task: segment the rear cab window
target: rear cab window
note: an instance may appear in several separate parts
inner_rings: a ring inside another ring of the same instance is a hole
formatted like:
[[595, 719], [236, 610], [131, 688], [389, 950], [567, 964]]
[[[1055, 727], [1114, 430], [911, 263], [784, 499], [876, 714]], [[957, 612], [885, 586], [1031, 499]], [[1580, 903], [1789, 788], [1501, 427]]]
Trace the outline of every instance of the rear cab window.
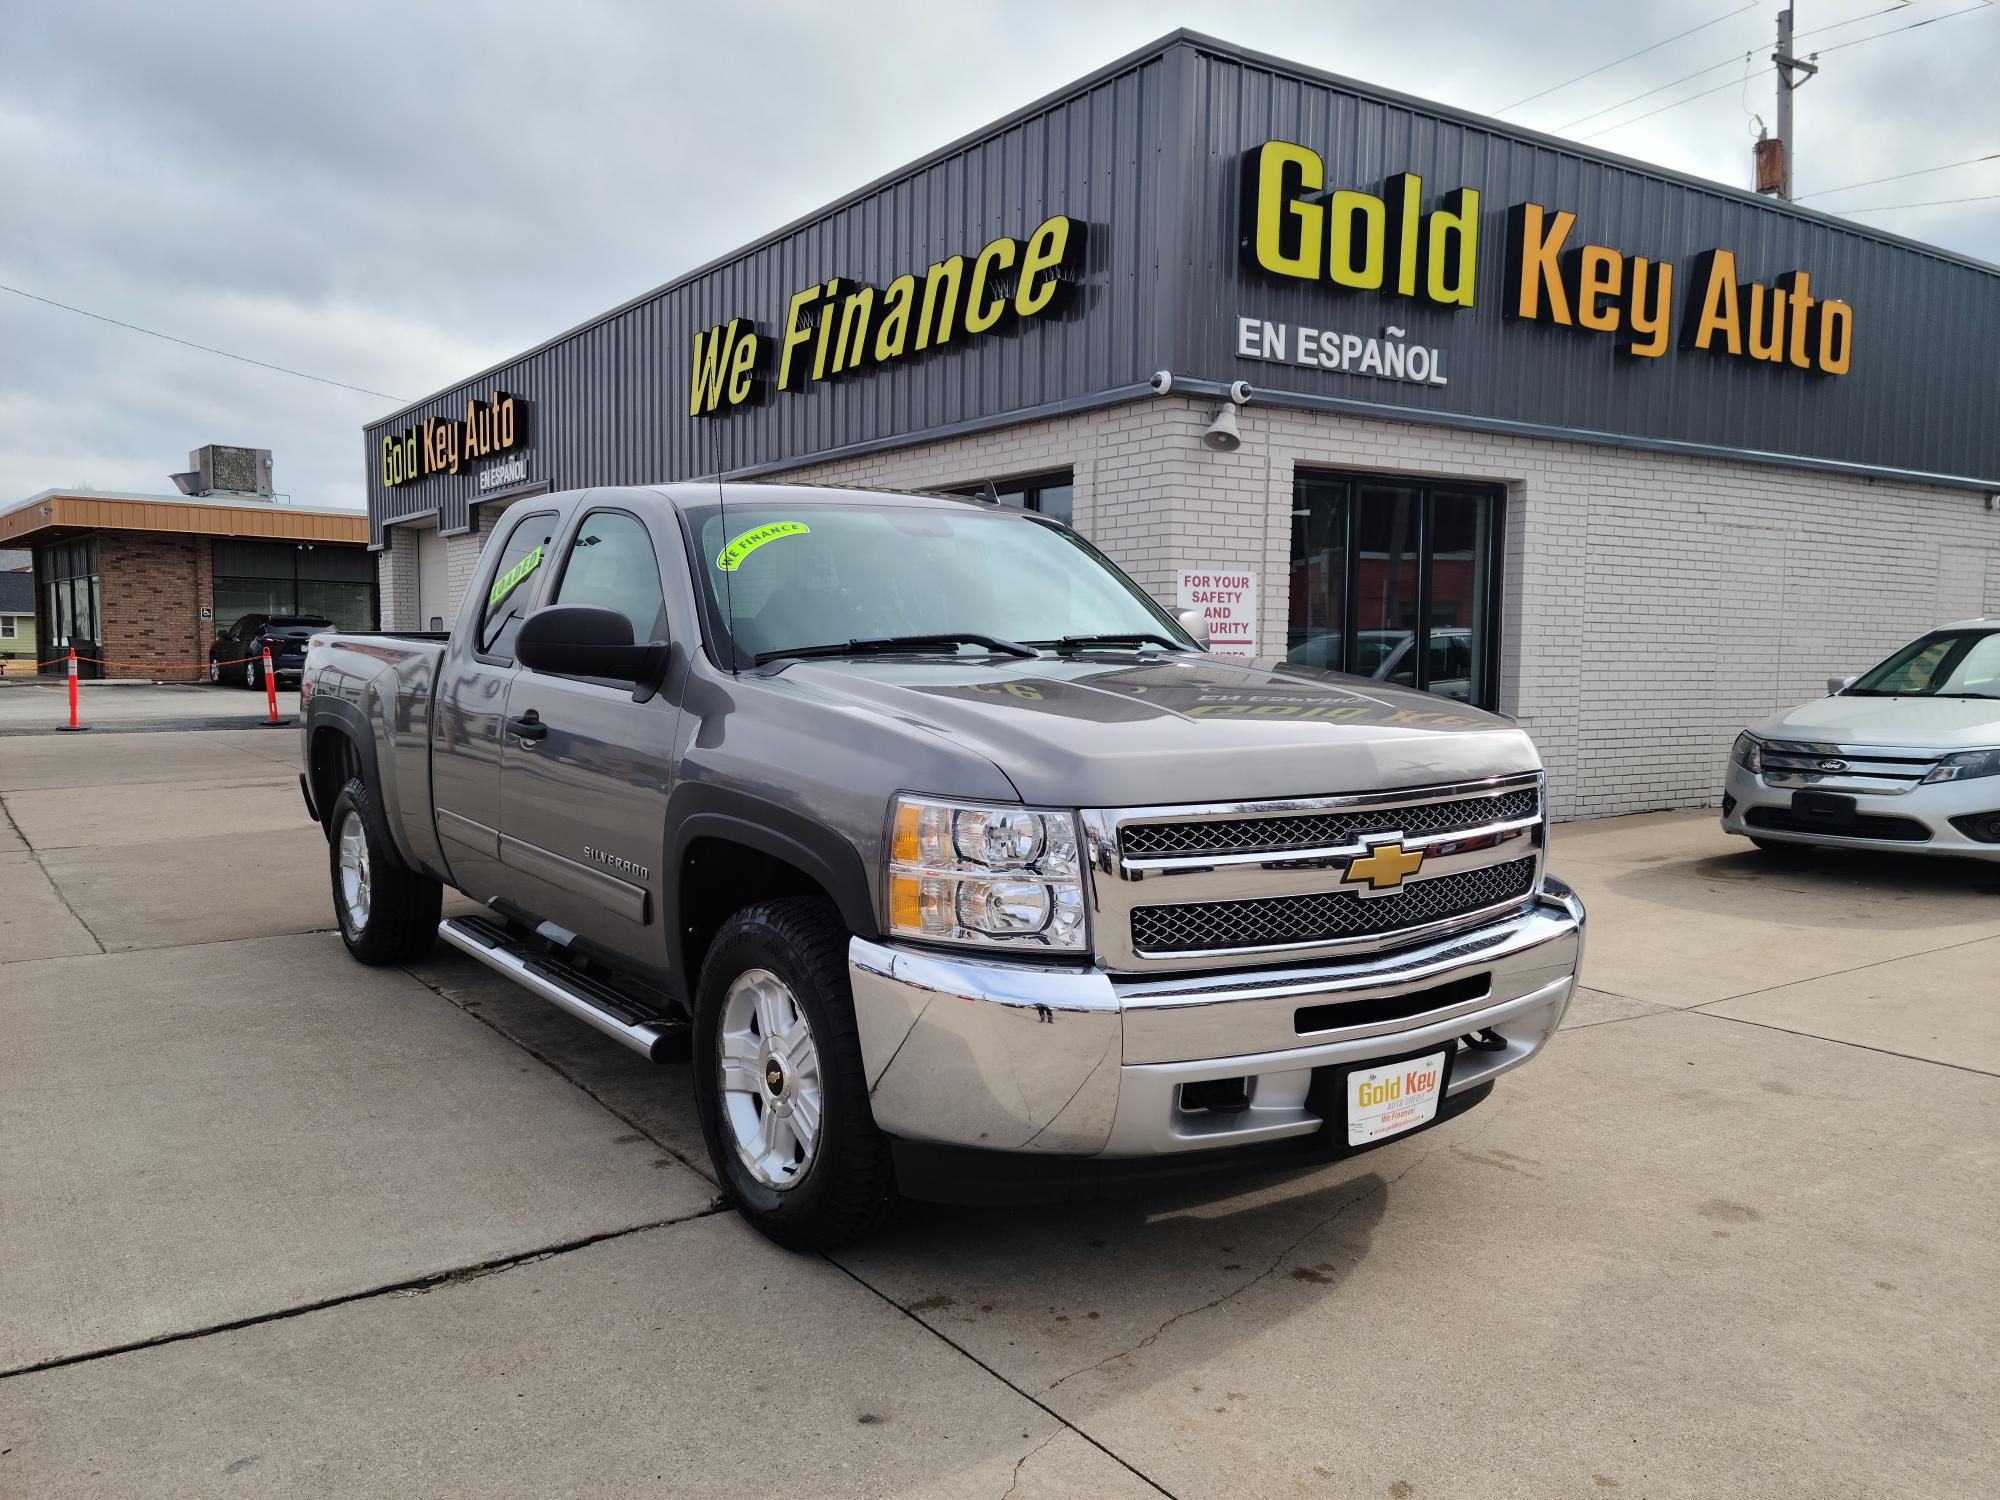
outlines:
[[491, 572], [487, 575], [486, 592], [480, 604], [473, 642], [474, 654], [484, 660], [512, 663], [514, 638], [537, 593], [543, 568], [549, 561], [558, 512], [545, 509], [502, 521], [508, 528]]

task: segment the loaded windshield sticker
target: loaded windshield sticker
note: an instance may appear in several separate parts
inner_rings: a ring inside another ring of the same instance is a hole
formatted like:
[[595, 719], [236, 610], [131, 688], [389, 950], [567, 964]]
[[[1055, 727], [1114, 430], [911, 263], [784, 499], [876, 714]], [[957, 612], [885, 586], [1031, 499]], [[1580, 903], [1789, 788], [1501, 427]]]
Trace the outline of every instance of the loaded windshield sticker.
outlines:
[[767, 543], [785, 536], [809, 533], [809, 527], [802, 523], [787, 521], [767, 524], [743, 533], [725, 546], [717, 556], [717, 566], [722, 572], [735, 571], [750, 554]]
[[496, 580], [489, 594], [488, 609], [495, 607], [536, 570], [542, 560], [542, 547], [538, 545]]

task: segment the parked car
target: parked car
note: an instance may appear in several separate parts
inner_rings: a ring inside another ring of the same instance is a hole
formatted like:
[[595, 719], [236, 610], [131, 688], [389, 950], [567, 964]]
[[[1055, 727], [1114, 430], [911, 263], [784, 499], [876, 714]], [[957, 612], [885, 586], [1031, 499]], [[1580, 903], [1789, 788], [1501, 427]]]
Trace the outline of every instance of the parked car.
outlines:
[[[1398, 688], [1214, 657], [1084, 540], [1054, 519], [958, 497], [710, 484], [550, 495], [518, 503], [501, 518], [449, 637], [319, 635], [301, 687], [305, 801], [327, 831], [333, 904], [346, 949], [362, 963], [409, 962], [435, 935], [649, 1057], [688, 1055], [707, 1147], [729, 1200], [763, 1233], [791, 1247], [825, 1247], [865, 1230], [894, 1193], [968, 1201], [1089, 1194], [1137, 1174], [1346, 1155], [1457, 1114], [1547, 1043], [1569, 1004], [1582, 947], [1583, 909], [1547, 869], [1543, 769], [1528, 736], [1502, 719]], [[485, 908], [438, 922], [447, 884]]]
[[1945, 625], [1912, 642], [1859, 678], [1831, 679], [1829, 696], [1749, 727], [1732, 746], [1723, 801], [1723, 827], [1769, 851], [1804, 844], [1902, 850], [2000, 861], [2000, 618]]
[[254, 689], [263, 687], [262, 651], [270, 649], [273, 676], [280, 683], [298, 680], [303, 671], [307, 644], [314, 633], [333, 629], [333, 621], [321, 616], [250, 613], [239, 618], [216, 638], [209, 650], [209, 680], [215, 684], [234, 680]]

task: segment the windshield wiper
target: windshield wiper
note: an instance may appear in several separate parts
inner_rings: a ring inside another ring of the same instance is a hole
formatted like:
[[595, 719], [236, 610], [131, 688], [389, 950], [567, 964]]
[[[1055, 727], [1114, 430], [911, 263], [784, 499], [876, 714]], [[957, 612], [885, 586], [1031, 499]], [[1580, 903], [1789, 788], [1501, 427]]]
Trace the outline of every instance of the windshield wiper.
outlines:
[[1127, 647], [1137, 648], [1154, 644], [1175, 651], [1184, 651], [1188, 649], [1184, 644], [1162, 635], [1151, 633], [1098, 633], [1090, 634], [1066, 635], [1054, 640], [1031, 644], [1048, 646], [1056, 650]]
[[1033, 658], [1038, 654], [1033, 648], [1005, 638], [969, 632], [953, 632], [852, 639], [843, 643], [827, 643], [759, 652], [753, 659], [757, 665], [784, 658], [830, 657], [889, 653], [907, 651], [936, 651], [968, 644], [983, 647], [993, 653], [1022, 658]]

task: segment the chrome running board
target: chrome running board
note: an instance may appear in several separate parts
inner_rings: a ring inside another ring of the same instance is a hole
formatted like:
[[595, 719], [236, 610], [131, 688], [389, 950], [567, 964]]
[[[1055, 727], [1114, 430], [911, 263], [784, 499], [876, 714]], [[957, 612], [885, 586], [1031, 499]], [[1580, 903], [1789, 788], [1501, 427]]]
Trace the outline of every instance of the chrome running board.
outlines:
[[449, 944], [651, 1060], [666, 1061], [686, 1057], [687, 1022], [656, 1013], [579, 972], [532, 943], [517, 940], [499, 926], [480, 917], [453, 917], [440, 922], [437, 934]]

